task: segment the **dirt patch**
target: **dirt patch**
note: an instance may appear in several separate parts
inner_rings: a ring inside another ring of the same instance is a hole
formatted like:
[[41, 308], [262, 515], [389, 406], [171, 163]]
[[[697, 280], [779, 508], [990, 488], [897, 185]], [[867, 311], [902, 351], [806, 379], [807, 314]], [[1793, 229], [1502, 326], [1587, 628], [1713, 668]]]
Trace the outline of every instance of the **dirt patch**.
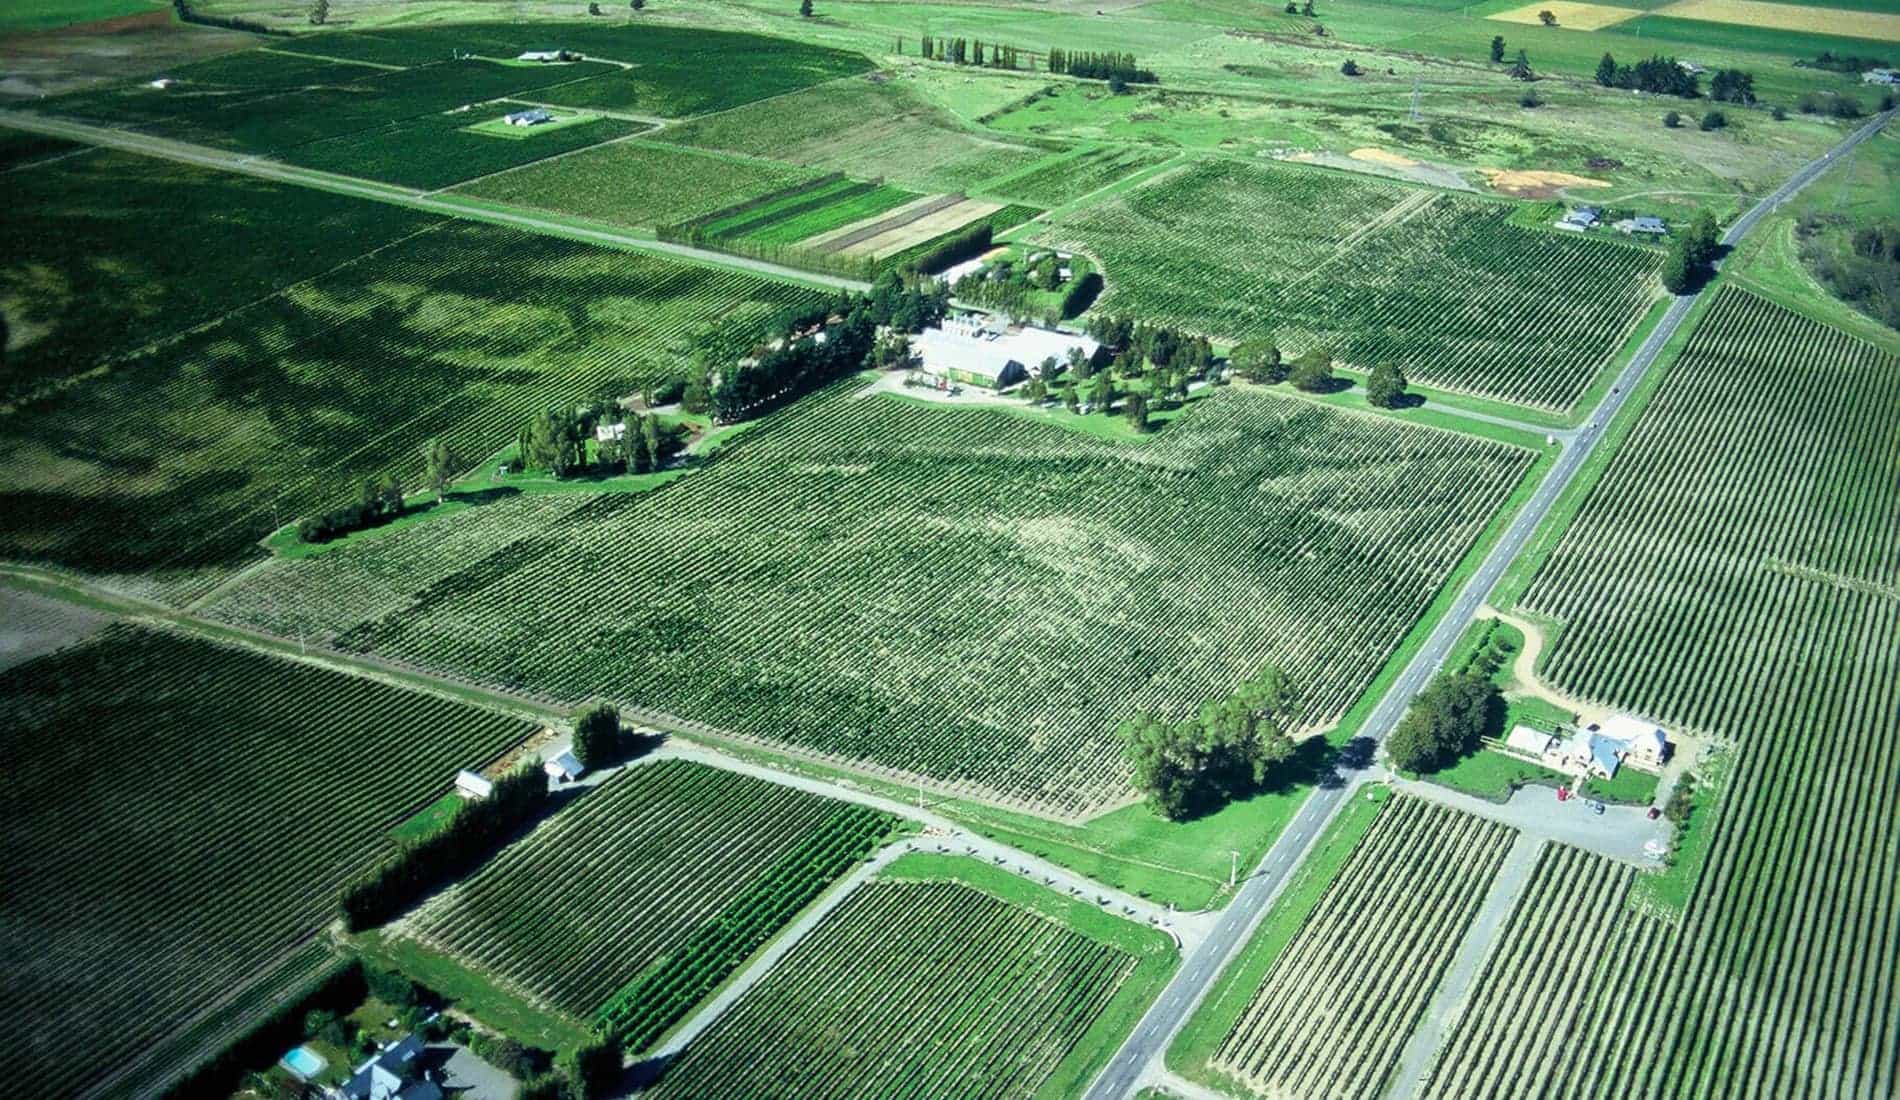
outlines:
[[896, 253], [956, 230], [1002, 209], [1002, 203], [966, 199], [847, 246], [840, 251], [846, 256], [878, 256]]
[[1546, 199], [1556, 197], [1564, 188], [1579, 187], [1608, 187], [1613, 185], [1608, 181], [1557, 171], [1529, 170], [1509, 170], [1486, 168], [1481, 170], [1490, 186], [1499, 192], [1521, 198]]
[[255, 47], [258, 39], [247, 34], [172, 22], [168, 12], [160, 11], [41, 31], [0, 36], [0, 70], [4, 71], [0, 95], [9, 98], [37, 98], [152, 74], [193, 61]]
[[1629, 8], [1580, 2], [1573, 0], [1538, 0], [1536, 2], [1486, 16], [1490, 19], [1528, 25], [1541, 25], [1541, 12], [1548, 11], [1555, 17], [1557, 27], [1581, 30], [1595, 30], [1614, 25], [1643, 14], [1641, 8]]
[[0, 670], [13, 667], [82, 640], [113, 620], [110, 615], [13, 588], [0, 588]]
[[1363, 147], [1351, 151], [1348, 155], [1353, 159], [1407, 169], [1418, 167], [1420, 162], [1412, 158], [1375, 147]]

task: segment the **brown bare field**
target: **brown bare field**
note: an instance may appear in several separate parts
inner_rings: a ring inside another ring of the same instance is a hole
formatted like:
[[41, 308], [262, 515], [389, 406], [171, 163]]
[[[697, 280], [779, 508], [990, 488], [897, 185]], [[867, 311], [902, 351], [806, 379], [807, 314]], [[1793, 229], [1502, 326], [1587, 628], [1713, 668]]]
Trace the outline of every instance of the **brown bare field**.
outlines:
[[1650, 13], [1661, 16], [1802, 32], [1815, 32], [1900, 42], [1900, 14], [1894, 14], [1765, 2], [1761, 0], [1679, 0]]
[[850, 256], [877, 256], [898, 252], [952, 231], [1002, 209], [1003, 203], [971, 199], [965, 200], [856, 243], [842, 250], [842, 254]]
[[35, 98], [81, 89], [95, 84], [141, 76], [168, 67], [257, 46], [257, 39], [244, 33], [175, 23], [169, 11], [157, 11], [42, 31], [17, 33], [0, 37], [0, 103], [10, 98]]

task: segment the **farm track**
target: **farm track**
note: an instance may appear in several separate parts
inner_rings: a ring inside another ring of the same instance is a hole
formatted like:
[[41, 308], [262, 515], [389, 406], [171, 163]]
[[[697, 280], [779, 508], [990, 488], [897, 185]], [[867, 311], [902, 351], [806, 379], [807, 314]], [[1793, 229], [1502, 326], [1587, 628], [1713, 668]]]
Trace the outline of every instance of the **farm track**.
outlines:
[[703, 265], [741, 270], [783, 281], [856, 291], [868, 291], [869, 283], [794, 268], [563, 219], [544, 217], [512, 208], [489, 208], [441, 200], [426, 192], [289, 165], [248, 154], [234, 153], [182, 142], [17, 111], [0, 111], [0, 125], [115, 149], [293, 184], [308, 186], [461, 219], [498, 224], [545, 234], [692, 261]]
[[[1224, 910], [1208, 940], [1186, 956], [1179, 971], [1088, 1091], [1091, 1100], [1131, 1097], [1163, 1070], [1163, 1055], [1176, 1034], [1205, 997], [1217, 977], [1249, 938], [1324, 828], [1367, 777], [1367, 768], [1345, 773], [1314, 791]], [[1597, 407], [1586, 428], [1579, 431], [1535, 493], [1461, 591], [1456, 601], [1368, 717], [1360, 735], [1378, 743], [1394, 728], [1410, 701], [1438, 670], [1503, 573], [1516, 558], [1584, 464], [1641, 379], [1687, 319], [1695, 298], [1677, 297], [1631, 358], [1609, 395]], [[1735, 222], [1722, 239], [1732, 247], [1760, 221], [1889, 122], [1896, 111], [1877, 116], [1826, 153], [1810, 162]]]

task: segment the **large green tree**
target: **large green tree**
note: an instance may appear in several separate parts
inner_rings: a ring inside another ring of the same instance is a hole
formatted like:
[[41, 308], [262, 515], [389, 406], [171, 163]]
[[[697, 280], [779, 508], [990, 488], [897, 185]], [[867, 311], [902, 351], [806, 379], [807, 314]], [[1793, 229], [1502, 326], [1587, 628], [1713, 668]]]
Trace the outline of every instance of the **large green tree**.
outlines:
[[1445, 766], [1477, 748], [1481, 739], [1501, 717], [1502, 701], [1492, 680], [1479, 668], [1455, 674], [1440, 676], [1415, 698], [1407, 712], [1385, 742], [1386, 749], [1397, 769], [1409, 772], [1430, 772]]
[[1294, 746], [1284, 727], [1292, 697], [1286, 677], [1276, 667], [1268, 666], [1255, 677], [1240, 684], [1229, 697], [1205, 703], [1196, 717], [1172, 722], [1143, 713], [1123, 724], [1119, 732], [1135, 785], [1156, 812], [1174, 821], [1190, 817], [1255, 789], [1268, 780], [1274, 768], [1293, 756]]
[[1302, 353], [1293, 363], [1288, 376], [1295, 387], [1306, 392], [1324, 392], [1330, 389], [1333, 383], [1333, 362], [1330, 350], [1323, 347], [1313, 347]]
[[1387, 360], [1376, 365], [1366, 380], [1366, 397], [1368, 402], [1376, 407], [1395, 408], [1402, 404], [1406, 395], [1407, 380], [1401, 368], [1394, 362]]

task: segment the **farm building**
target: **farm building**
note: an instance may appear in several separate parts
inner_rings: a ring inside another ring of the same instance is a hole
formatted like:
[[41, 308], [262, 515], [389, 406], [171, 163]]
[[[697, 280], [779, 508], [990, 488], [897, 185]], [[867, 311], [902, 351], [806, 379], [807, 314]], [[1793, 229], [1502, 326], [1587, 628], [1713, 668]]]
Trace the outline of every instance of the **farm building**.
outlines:
[[1624, 764], [1647, 772], [1660, 770], [1668, 756], [1667, 734], [1659, 727], [1628, 715], [1615, 714], [1596, 724], [1577, 730], [1562, 744], [1561, 755], [1564, 766], [1578, 769], [1606, 778], [1613, 778]]
[[388, 1046], [361, 1067], [338, 1091], [345, 1100], [442, 1100], [444, 1093], [440, 1086], [423, 1078], [421, 1061], [424, 1045], [418, 1036], [411, 1034]]
[[1862, 73], [1863, 83], [1886, 85], [1900, 85], [1900, 70], [1885, 68], [1875, 68]]
[[493, 782], [471, 770], [463, 769], [457, 773], [455, 781], [455, 791], [464, 798], [473, 801], [485, 799], [493, 793]]
[[911, 347], [923, 372], [950, 380], [1002, 390], [1041, 372], [1041, 363], [1050, 358], [1066, 362], [1075, 348], [1092, 360], [1098, 355], [1101, 345], [1087, 336], [1025, 325], [1006, 326], [993, 319], [947, 319], [942, 326], [923, 331], [911, 340]]
[[548, 63], [578, 60], [580, 55], [564, 50], [525, 51], [518, 56], [517, 60], [522, 61]]
[[625, 436], [627, 426], [625, 421], [611, 424], [603, 423], [597, 425], [595, 433], [597, 441], [602, 443], [615, 442], [622, 440]]
[[1668, 231], [1665, 222], [1659, 217], [1647, 215], [1640, 215], [1633, 218], [1618, 221], [1613, 228], [1626, 235], [1665, 236]]
[[577, 779], [584, 775], [587, 769], [574, 755], [571, 751], [564, 751], [543, 763], [543, 770], [549, 777], [562, 782], [569, 782]]
[[168, 89], [174, 87], [178, 82], [173, 78], [161, 76], [150, 81], [148, 86], [157, 89]]
[[1597, 208], [1585, 206], [1569, 211], [1555, 223], [1555, 227], [1566, 231], [1583, 232], [1596, 226], [1600, 219], [1600, 212]]
[[1506, 749], [1536, 758], [1540, 760], [1556, 746], [1558, 740], [1552, 735], [1520, 724], [1513, 726], [1506, 738]]
[[510, 125], [517, 126], [531, 126], [549, 122], [553, 120], [553, 116], [547, 109], [534, 108], [505, 115], [505, 122]]

